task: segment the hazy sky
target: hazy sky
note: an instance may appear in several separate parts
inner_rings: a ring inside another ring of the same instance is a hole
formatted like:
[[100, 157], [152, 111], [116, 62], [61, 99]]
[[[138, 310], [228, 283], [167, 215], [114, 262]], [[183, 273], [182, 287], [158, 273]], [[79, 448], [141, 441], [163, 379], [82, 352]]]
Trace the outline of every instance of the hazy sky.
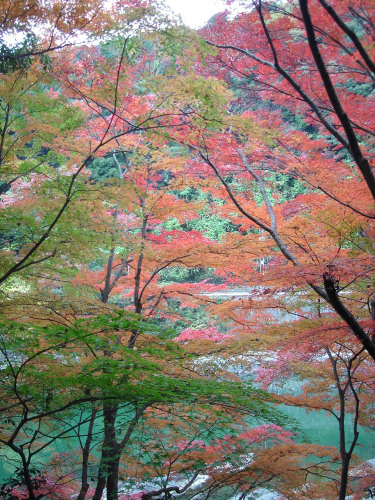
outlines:
[[216, 13], [225, 9], [224, 2], [219, 0], [164, 0], [176, 13], [180, 14], [184, 23], [193, 28], [201, 27]]

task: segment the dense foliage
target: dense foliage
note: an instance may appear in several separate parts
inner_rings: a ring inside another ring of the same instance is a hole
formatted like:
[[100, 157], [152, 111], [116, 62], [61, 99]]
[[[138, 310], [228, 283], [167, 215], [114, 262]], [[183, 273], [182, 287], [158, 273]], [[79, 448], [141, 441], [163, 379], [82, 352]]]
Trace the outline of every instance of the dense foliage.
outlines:
[[[154, 498], [252, 498], [265, 488], [287, 499], [360, 499], [372, 495], [375, 487], [372, 463], [362, 461], [358, 446], [374, 429], [375, 294], [374, 265], [375, 176], [374, 171], [375, 6], [371, 0], [310, 0], [229, 2], [229, 10], [215, 16], [198, 34], [175, 21], [161, 5], [133, 0], [122, 2], [33, 2], [18, 0], [0, 6], [0, 243], [0, 422], [0, 493], [5, 500], [69, 499], [144, 500]], [[330, 414], [338, 425], [335, 446], [314, 443], [284, 411], [294, 407]]]

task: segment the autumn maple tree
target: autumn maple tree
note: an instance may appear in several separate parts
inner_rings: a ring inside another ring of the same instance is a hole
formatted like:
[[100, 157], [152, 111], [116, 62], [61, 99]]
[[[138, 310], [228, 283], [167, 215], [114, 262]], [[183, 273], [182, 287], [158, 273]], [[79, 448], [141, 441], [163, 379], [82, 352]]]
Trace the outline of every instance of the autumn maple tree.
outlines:
[[[247, 99], [251, 102], [255, 92], [279, 106], [281, 120], [284, 109], [301, 116], [305, 124], [305, 131], [291, 132], [287, 126], [281, 135], [275, 134], [266, 157], [261, 157], [261, 169], [291, 175], [324, 194], [332, 200], [359, 215], [358, 223], [370, 224], [372, 219], [373, 177], [371, 163], [372, 130], [365, 104], [366, 100], [359, 89], [372, 81], [371, 49], [366, 51], [366, 38], [371, 32], [371, 10], [359, 5], [357, 10], [342, 2], [330, 6], [324, 2], [316, 2], [310, 5], [302, 1], [289, 7], [259, 1], [250, 4], [250, 11], [239, 14], [231, 23], [224, 23], [225, 15], [220, 15], [206, 30], [206, 39], [220, 50], [214, 64], [235, 80], [229, 83], [239, 88], [239, 99], [244, 107]], [[337, 295], [335, 278], [327, 272], [324, 276], [324, 287], [315, 283], [311, 283], [315, 291], [328, 302], [348, 325], [373, 358], [375, 353], [372, 341]], [[299, 261], [281, 238], [276, 227], [277, 219], [268, 206], [269, 225], [258, 220], [256, 224], [273, 238], [286, 259], [299, 267]], [[239, 160], [262, 189], [262, 179], [255, 170], [257, 152], [245, 145], [245, 150], [238, 149]], [[362, 39], [347, 25], [360, 20], [366, 26]], [[202, 148], [199, 155], [215, 169], [214, 163]], [[365, 181], [360, 181], [353, 173], [354, 164]], [[327, 26], [326, 22], [327, 11], [335, 22]], [[328, 255], [327, 264], [333, 265], [335, 254]], [[262, 116], [269, 114], [266, 104], [261, 111]], [[234, 60], [226, 61], [232, 52], [237, 55]], [[358, 207], [353, 202], [353, 191], [358, 199]], [[322, 162], [320, 168], [310, 163]], [[299, 33], [296, 41], [292, 33]], [[353, 51], [358, 51], [358, 57], [353, 56]], [[267, 200], [262, 192], [266, 207]], [[278, 127], [285, 127], [280, 121]], [[319, 37], [319, 46], [315, 40]]]
[[[22, 241], [23, 250], [17, 261], [9, 262], [5, 259], [0, 282], [4, 283], [11, 276], [55, 256], [62, 247], [71, 238], [62, 235], [59, 227], [69, 206], [80, 190], [76, 185], [87, 164], [99, 151], [104, 153], [109, 144], [133, 131], [155, 127], [155, 117], [150, 108], [140, 103], [141, 99], [135, 90], [132, 94], [129, 90], [135, 83], [135, 69], [129, 59], [129, 38], [132, 32], [132, 23], [141, 23], [144, 10], [125, 11], [120, 8], [118, 21], [122, 21], [121, 32], [116, 31], [116, 25], [110, 26], [120, 39], [111, 59], [106, 59], [107, 66], [111, 60], [111, 69], [104, 65], [105, 58], [96, 47], [66, 47], [50, 54], [47, 63], [32, 56], [27, 65], [4, 71], [2, 78], [2, 104], [1, 109], [3, 122], [1, 146], [2, 191], [12, 190], [11, 198], [5, 198], [3, 204], [10, 213], [7, 224], [19, 227], [18, 237], [27, 241], [28, 245]], [[14, 221], [13, 209], [31, 187], [30, 180], [36, 193], [39, 214], [31, 234], [26, 234], [20, 216]], [[43, 198], [40, 191], [47, 197], [54, 191], [55, 209], [46, 216], [43, 212]], [[128, 115], [118, 119], [117, 109], [126, 105]], [[127, 85], [127, 93], [121, 94], [121, 85]], [[105, 80], [104, 74], [112, 77]], [[52, 242], [54, 235], [58, 241]]]
[[[238, 495], [242, 500], [263, 486], [289, 498], [345, 498], [348, 493], [359, 499], [373, 485], [370, 466], [356, 456], [364, 427], [373, 427], [375, 290], [373, 278], [375, 181], [372, 169], [373, 158], [374, 8], [369, 0], [268, 2], [253, 0], [214, 17], [199, 34], [164, 19], [163, 12], [144, 2], [48, 4], [17, 2], [1, 6], [0, 21], [7, 33], [23, 35], [13, 45], [3, 36], [1, 48], [0, 222], [1, 260], [1, 447], [7, 457], [17, 456], [16, 474], [1, 487], [6, 498], [64, 498], [73, 493], [79, 498], [118, 500], [122, 495], [144, 500], [175, 495]], [[304, 442], [274, 405], [327, 411], [337, 421], [337, 448]], [[52, 455], [52, 448], [69, 440], [72, 450]], [[298, 389], [287, 391], [290, 380]]]
[[[170, 156], [160, 157], [155, 145], [148, 146], [147, 131], [173, 125], [174, 116], [181, 113], [180, 109], [161, 112], [159, 102], [149, 95], [143, 96], [129, 89], [138, 82], [142, 70], [149, 62], [146, 53], [144, 67], [131, 65], [130, 49], [135, 47], [132, 40], [124, 40], [122, 44], [99, 47], [84, 47], [55, 55], [51, 70], [57, 90], [50, 88], [48, 102], [59, 105], [61, 98], [69, 106], [67, 130], [58, 119], [54, 129], [52, 117], [47, 114], [45, 127], [40, 133], [40, 143], [34, 133], [25, 147], [26, 153], [32, 153], [31, 168], [5, 185], [2, 201], [9, 214], [6, 227], [11, 227], [15, 217], [19, 217], [17, 239], [5, 249], [9, 264], [5, 261], [3, 280], [11, 293], [4, 298], [4, 309], [10, 317], [40, 323], [42, 330], [19, 326], [20, 340], [26, 330], [31, 351], [20, 360], [21, 349], [15, 345], [9, 346], [9, 325], [5, 326], [3, 354], [7, 361], [3, 367], [5, 408], [4, 420], [11, 424], [17, 422], [16, 429], [7, 431], [2, 438], [3, 445], [19, 454], [22, 465], [23, 489], [32, 499], [45, 497], [47, 480], [43, 474], [35, 477], [34, 463], [42, 450], [89, 421], [91, 426], [100, 411], [104, 418], [102, 458], [98, 466], [95, 498], [101, 496], [106, 485], [108, 498], [118, 498], [119, 464], [122, 452], [146, 410], [154, 405], [173, 406], [182, 399], [196, 406], [218, 398], [246, 406], [246, 400], [234, 402], [235, 388], [244, 388], [240, 380], [227, 386], [189, 360], [190, 354], [171, 341], [158, 340], [159, 330], [151, 325], [152, 334], [148, 336], [132, 315], [124, 320], [134, 323], [127, 331], [121, 321], [113, 330], [86, 324], [77, 332], [76, 321], [100, 313], [110, 314], [113, 309], [107, 305], [111, 294], [133, 295], [131, 311], [153, 317], [160, 302], [176, 293], [173, 286], [163, 287], [156, 297], [151, 294], [159, 273], [171, 264], [197, 265], [202, 248], [210, 242], [199, 233], [170, 230], [163, 227], [171, 215], [186, 221], [185, 201], [172, 192], [180, 188], [178, 180], [167, 183], [168, 189], [160, 190], [164, 175], [174, 176], [180, 162]], [[90, 164], [101, 159], [112, 158], [118, 169], [118, 180], [107, 181], [104, 189], [89, 180]], [[89, 414], [85, 420], [58, 431], [58, 422], [62, 415], [67, 418], [81, 405], [88, 409]], [[87, 462], [91, 442], [90, 431], [83, 449], [80, 497], [84, 498], [88, 491]], [[84, 282], [81, 270], [99, 257], [93, 242], [100, 248], [106, 263], [99, 273], [88, 273], [91, 282]], [[95, 305], [95, 298], [88, 294], [77, 299], [79, 291], [96, 281], [101, 300]], [[117, 438], [117, 421], [123, 417], [133, 412], [123, 437]], [[16, 292], [12, 293], [9, 277], [24, 270], [32, 271], [15, 282]], [[65, 374], [61, 368], [71, 365], [70, 353], [83, 360]], [[41, 150], [46, 156], [37, 167], [33, 165]], [[262, 403], [254, 390], [249, 393], [250, 400], [257, 396], [257, 407]], [[18, 152], [12, 156], [16, 166], [22, 153]], [[53, 192], [55, 204], [44, 205]], [[29, 199], [23, 196], [34, 188], [38, 188]], [[56, 357], [62, 362], [60, 368], [53, 361]], [[172, 362], [173, 353], [178, 356], [178, 363]], [[224, 379], [226, 371], [221, 369], [218, 373]], [[30, 95], [30, 102], [35, 105], [35, 95]], [[63, 478], [56, 476], [56, 488]], [[6, 139], [11, 135], [7, 129], [3, 134]], [[57, 325], [55, 330], [48, 327], [50, 323]], [[47, 333], [47, 339], [42, 336], [43, 327]], [[40, 397], [35, 399], [32, 386]], [[58, 284], [58, 289], [51, 289], [51, 284]], [[52, 331], [58, 340], [52, 342]], [[112, 77], [104, 80], [104, 72]], [[164, 138], [159, 147], [166, 147]], [[69, 262], [70, 272], [63, 265]], [[115, 112], [107, 115], [113, 105]], [[27, 220], [36, 223], [31, 228]], [[45, 246], [53, 249], [45, 253]]]
[[[241, 246], [240, 256], [242, 260], [245, 248], [253, 263], [253, 270], [248, 268], [245, 283], [254, 288], [250, 305], [230, 306], [228, 316], [235, 316], [237, 326], [245, 322], [254, 327], [259, 315], [253, 314], [253, 322], [246, 317], [246, 309], [284, 311], [297, 317], [309, 317], [316, 307], [307, 306], [310, 313], [295, 309], [305, 292], [307, 300], [311, 301], [310, 289], [339, 315], [343, 329], [349, 329], [359, 341], [356, 348], [344, 346], [337, 339], [338, 359], [347, 366], [347, 383], [338, 381], [337, 359], [332, 358], [327, 341], [326, 354], [330, 358], [341, 406], [349, 397], [345, 391], [351, 389], [353, 398], [359, 403], [351, 378], [350, 368], [363, 348], [374, 358], [374, 348], [369, 306], [373, 292], [372, 273], [373, 247], [372, 240], [373, 201], [372, 144], [373, 130], [369, 111], [372, 101], [373, 64], [371, 60], [372, 47], [367, 40], [371, 39], [373, 11], [368, 3], [360, 2], [355, 6], [340, 2], [328, 4], [324, 2], [302, 2], [286, 4], [253, 1], [230, 21], [223, 13], [205, 28], [203, 35], [210, 45], [219, 49], [210, 59], [215, 69], [235, 92], [234, 109], [241, 109], [243, 119], [251, 119], [262, 135], [250, 133], [236, 121], [216, 135], [203, 130], [194, 142], [187, 145], [196, 153], [197, 160], [190, 167], [210, 175], [205, 163], [222, 184], [230, 201], [250, 228], [248, 241]], [[279, 189], [282, 179], [300, 183], [305, 193], [283, 203], [279, 201]], [[353, 447], [345, 451], [345, 437], [341, 436], [343, 468], [338, 498], [345, 498], [347, 481], [345, 475]], [[318, 321], [327, 321], [328, 311], [323, 305]], [[337, 420], [343, 433], [344, 405]], [[254, 265], [265, 257], [269, 264], [257, 269]], [[316, 331], [303, 324], [307, 334]], [[353, 360], [339, 350], [352, 352]], [[327, 24], [327, 12], [334, 22]], [[262, 104], [255, 100], [259, 95], [263, 98]], [[259, 341], [259, 326], [254, 333]], [[239, 260], [233, 267], [240, 270]], [[355, 429], [353, 443], [357, 439]]]

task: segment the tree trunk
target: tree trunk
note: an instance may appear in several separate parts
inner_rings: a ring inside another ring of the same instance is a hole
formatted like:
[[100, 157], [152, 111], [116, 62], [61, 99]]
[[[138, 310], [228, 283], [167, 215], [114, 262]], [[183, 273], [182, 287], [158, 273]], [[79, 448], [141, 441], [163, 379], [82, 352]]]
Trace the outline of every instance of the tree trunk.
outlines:
[[23, 468], [23, 473], [27, 488], [29, 496], [29, 500], [37, 500], [37, 498], [41, 498], [40, 496], [36, 497], [34, 493], [34, 489], [31, 478], [29, 468], [29, 462], [27, 461], [25, 456], [23, 452], [22, 452], [21, 456]]
[[[117, 446], [115, 428], [116, 416], [117, 418], [118, 405], [107, 404], [103, 409], [104, 425], [104, 438], [102, 446], [102, 453], [99, 468], [98, 478], [95, 493], [92, 500], [100, 500], [104, 491], [106, 484], [108, 489], [108, 480], [111, 473], [113, 461], [116, 457]], [[117, 500], [118, 496], [112, 497], [111, 500]], [[107, 499], [108, 497], [108, 491], [107, 492]], [[118, 480], [118, 473], [117, 478]]]
[[[92, 500], [101, 500], [106, 484], [106, 476], [104, 468], [105, 466], [106, 458], [104, 450], [102, 450], [101, 460], [100, 462], [96, 488], [94, 494], [92, 498]], [[103, 445], [104, 447], [104, 442]]]
[[348, 483], [348, 474], [349, 470], [350, 458], [349, 458], [346, 453], [345, 456], [341, 456], [342, 460], [342, 465], [340, 481], [340, 489], [339, 491], [338, 500], [344, 500], [346, 499], [346, 495]]
[[[104, 438], [102, 446], [102, 453], [99, 468], [96, 490], [92, 500], [101, 500], [102, 495], [106, 486], [107, 500], [118, 500], [118, 490], [119, 468], [120, 460], [122, 452], [132, 433], [139, 419], [147, 405], [137, 410], [134, 417], [130, 423], [124, 438], [117, 443], [115, 427], [119, 404], [109, 405], [103, 407], [104, 427]], [[134, 309], [136, 314], [141, 314], [142, 309], [142, 305], [140, 289], [143, 258], [143, 250], [145, 245], [147, 221], [147, 215], [143, 215], [141, 232], [142, 240], [141, 249], [137, 264], [135, 277], [134, 296]], [[104, 288], [100, 289], [102, 302], [107, 303], [113, 287], [120, 277], [123, 269], [128, 262], [124, 259], [118, 272], [111, 282], [111, 276], [113, 268], [114, 256], [114, 247], [111, 251], [108, 262]], [[128, 344], [128, 348], [133, 349], [139, 333], [139, 329], [133, 329]], [[140, 202], [142, 209], [144, 206], [144, 198], [140, 197]], [[105, 355], [111, 355], [108, 351]]]
[[81, 488], [77, 500], [84, 500], [87, 493], [89, 487], [88, 478], [88, 463], [90, 451], [90, 447], [92, 442], [93, 434], [93, 428], [97, 411], [95, 408], [92, 408], [89, 426], [87, 436], [83, 450], [82, 455], [82, 465], [81, 484]]
[[346, 444], [345, 421], [345, 396], [344, 391], [340, 388], [338, 388], [338, 392], [340, 401], [340, 413], [338, 421], [339, 421], [339, 445], [341, 460], [340, 488], [339, 493], [338, 500], [345, 500], [348, 482], [348, 472], [349, 468], [350, 458], [346, 452]]
[[[352, 372], [352, 362], [364, 351], [364, 347], [352, 357], [346, 366], [347, 376], [347, 381], [342, 388], [337, 367], [337, 359], [335, 360], [332, 355], [330, 349], [326, 346], [326, 351], [331, 363], [340, 404], [340, 408], [339, 415], [335, 415], [339, 424], [339, 448], [341, 460], [340, 488], [339, 491], [338, 500], [345, 500], [348, 486], [349, 467], [353, 451], [358, 439], [359, 434], [358, 429], [358, 422], [360, 401], [352, 382], [352, 377], [354, 372]], [[355, 406], [353, 430], [353, 437], [348, 452], [346, 448], [347, 438], [345, 428], [346, 392], [350, 389], [355, 400]]]
[[139, 420], [148, 406], [148, 404], [145, 404], [135, 410], [135, 414], [129, 424], [126, 432], [121, 441], [117, 442], [115, 432], [115, 425], [118, 409], [118, 405], [114, 406], [110, 406], [103, 410], [104, 416], [105, 432], [105, 436], [102, 447], [102, 455], [99, 470], [98, 481], [95, 493], [92, 500], [101, 500], [105, 485], [107, 485], [107, 500], [118, 500], [118, 490], [119, 466], [122, 452], [131, 437], [136, 426]]
[[117, 449], [113, 449], [111, 453], [115, 453], [110, 459], [109, 469], [107, 477], [107, 500], [118, 500], [118, 492], [119, 470], [119, 465], [121, 454], [121, 450]]

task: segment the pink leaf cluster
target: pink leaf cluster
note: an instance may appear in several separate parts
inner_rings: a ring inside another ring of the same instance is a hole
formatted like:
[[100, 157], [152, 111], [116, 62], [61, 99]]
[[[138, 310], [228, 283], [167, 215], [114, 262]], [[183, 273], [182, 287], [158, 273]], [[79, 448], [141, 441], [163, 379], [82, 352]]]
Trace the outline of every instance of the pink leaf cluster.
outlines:
[[196, 329], [188, 328], [182, 331], [179, 336], [174, 339], [175, 341], [180, 342], [186, 342], [196, 340], [209, 340], [215, 342], [222, 342], [233, 337], [233, 335], [221, 333], [214, 327], [209, 327], [202, 329]]
[[[35, 497], [36, 496], [42, 495], [52, 500], [71, 500], [71, 493], [72, 493], [66, 485], [64, 486], [57, 484], [55, 479], [47, 475], [42, 477], [36, 477], [32, 478], [34, 482], [39, 485], [34, 490]], [[29, 493], [25, 485], [19, 487], [6, 489], [6, 493], [11, 496], [20, 500], [29, 500]]]

